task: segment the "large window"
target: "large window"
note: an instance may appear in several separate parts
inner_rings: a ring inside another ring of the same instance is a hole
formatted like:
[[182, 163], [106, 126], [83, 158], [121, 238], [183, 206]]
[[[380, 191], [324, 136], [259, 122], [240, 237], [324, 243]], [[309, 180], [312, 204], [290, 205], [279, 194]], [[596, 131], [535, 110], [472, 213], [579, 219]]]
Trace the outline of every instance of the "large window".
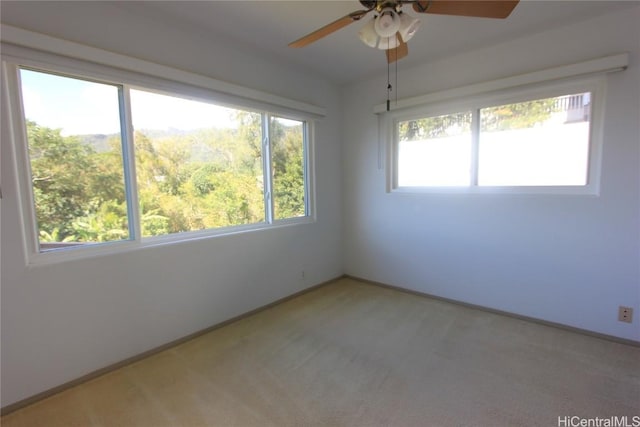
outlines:
[[162, 91], [97, 78], [93, 79], [31, 67], [16, 67], [19, 97], [24, 115], [21, 119], [25, 132], [29, 211], [33, 213], [37, 252], [47, 252], [70, 248], [82, 248], [104, 242], [135, 241], [197, 233], [206, 233], [291, 221], [309, 216], [309, 162], [308, 121], [303, 118], [288, 116], [258, 109], [224, 105], [206, 97], [183, 96], [180, 92]]
[[[561, 87], [550, 91], [552, 96], [536, 97], [536, 90], [530, 90], [522, 94], [502, 97], [516, 100], [512, 102], [500, 102], [501, 98], [490, 98], [464, 103], [464, 107], [457, 110], [449, 104], [441, 108], [452, 111], [445, 114], [423, 113], [398, 113], [394, 123], [394, 137], [392, 170], [393, 188], [402, 190], [438, 188], [507, 189], [522, 191], [529, 189], [563, 189], [570, 192], [577, 188], [588, 188], [591, 192], [597, 178], [594, 167], [598, 151], [593, 139], [594, 131], [593, 115], [596, 84], [582, 84], [587, 90], [572, 91], [573, 87]], [[437, 104], [431, 110], [438, 111]]]

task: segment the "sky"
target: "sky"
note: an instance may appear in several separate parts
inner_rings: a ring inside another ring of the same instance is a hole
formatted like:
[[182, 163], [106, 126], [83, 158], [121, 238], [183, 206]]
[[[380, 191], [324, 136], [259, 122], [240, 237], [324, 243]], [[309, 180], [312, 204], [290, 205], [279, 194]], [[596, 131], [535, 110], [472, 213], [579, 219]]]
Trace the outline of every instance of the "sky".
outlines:
[[[62, 135], [101, 134], [120, 133], [119, 104], [118, 86], [66, 77], [23, 69], [21, 75], [23, 104], [26, 118], [44, 126], [62, 130]], [[131, 89], [131, 96], [133, 125], [137, 129], [176, 129], [187, 130], [212, 127], [233, 127], [234, 123], [230, 116], [233, 110], [211, 104]]]

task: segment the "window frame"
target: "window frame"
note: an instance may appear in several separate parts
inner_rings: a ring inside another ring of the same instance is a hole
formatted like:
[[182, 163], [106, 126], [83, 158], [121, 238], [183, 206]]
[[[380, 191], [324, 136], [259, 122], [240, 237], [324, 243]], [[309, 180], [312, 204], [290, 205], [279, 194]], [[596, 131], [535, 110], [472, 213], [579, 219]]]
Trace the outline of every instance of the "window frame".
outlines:
[[[6, 89], [2, 105], [8, 109], [11, 155], [16, 177], [18, 209], [20, 213], [26, 265], [35, 266], [118, 253], [159, 245], [180, 244], [185, 242], [241, 233], [316, 222], [314, 155], [314, 123], [318, 116], [315, 112], [309, 112], [296, 109], [298, 101], [292, 101], [293, 108], [231, 94], [227, 94], [196, 84], [118, 69], [78, 59], [64, 57], [54, 54], [11, 45], [10, 53], [2, 52], [2, 84]], [[142, 237], [135, 168], [135, 151], [129, 89], [137, 89], [209, 103], [221, 106], [257, 112], [262, 116], [263, 130], [262, 153], [264, 164], [269, 163], [269, 168], [263, 168], [263, 173], [269, 184], [269, 193], [264, 187], [265, 217], [263, 221], [253, 224], [245, 224], [155, 236]], [[118, 86], [122, 94], [120, 101], [121, 130], [123, 149], [123, 166], [127, 197], [129, 229], [133, 231], [127, 240], [91, 243], [41, 252], [35, 209], [26, 126], [19, 73], [21, 68]], [[272, 213], [273, 202], [270, 189], [271, 155], [269, 136], [269, 121], [272, 116], [299, 121], [303, 124], [304, 185], [305, 189], [305, 216], [274, 220]], [[176, 71], [181, 76], [186, 72]]]
[[[434, 193], [457, 194], [536, 194], [559, 195], [599, 195], [599, 191], [602, 150], [602, 136], [605, 102], [606, 76], [601, 75], [588, 77], [563, 79], [558, 81], [547, 82], [483, 93], [468, 96], [463, 99], [452, 99], [432, 102], [417, 106], [389, 112], [385, 116], [388, 137], [387, 152], [387, 193]], [[585, 92], [591, 92], [591, 108], [586, 185], [507, 186], [478, 186], [480, 119], [480, 109]], [[403, 121], [449, 114], [466, 112], [471, 110], [472, 116], [471, 180], [468, 186], [398, 186], [398, 149], [399, 145], [398, 124]]]

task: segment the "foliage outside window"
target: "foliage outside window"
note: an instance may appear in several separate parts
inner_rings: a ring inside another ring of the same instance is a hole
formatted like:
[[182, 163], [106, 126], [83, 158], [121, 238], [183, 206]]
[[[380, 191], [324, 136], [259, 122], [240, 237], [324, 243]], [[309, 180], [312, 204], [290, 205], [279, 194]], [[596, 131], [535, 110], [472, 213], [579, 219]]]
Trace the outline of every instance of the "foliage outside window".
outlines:
[[303, 175], [305, 167], [304, 136], [304, 126], [302, 122], [289, 120], [272, 116], [270, 124], [272, 155], [272, 176], [274, 200], [274, 218], [281, 219], [305, 216], [305, 198], [304, 187], [300, 185], [300, 179]]
[[589, 155], [591, 123], [591, 92], [582, 92], [522, 102], [478, 108], [457, 113], [398, 121], [396, 127], [396, 187], [435, 187], [458, 186], [465, 187], [584, 186], [588, 184]]
[[[43, 248], [57, 248], [86, 243], [131, 239], [123, 164], [122, 140], [118, 106], [121, 88], [117, 86], [69, 78], [23, 69], [21, 75], [32, 185], [39, 239]], [[71, 129], [67, 124], [74, 120], [78, 125]]]
[[[20, 75], [34, 206], [40, 250], [45, 251], [65, 247], [150, 237], [255, 224], [307, 216], [306, 123], [257, 111], [232, 108], [170, 95], [22, 68]], [[125, 93], [130, 101], [130, 115], [125, 114]], [[130, 125], [133, 131], [129, 142], [126, 129]]]

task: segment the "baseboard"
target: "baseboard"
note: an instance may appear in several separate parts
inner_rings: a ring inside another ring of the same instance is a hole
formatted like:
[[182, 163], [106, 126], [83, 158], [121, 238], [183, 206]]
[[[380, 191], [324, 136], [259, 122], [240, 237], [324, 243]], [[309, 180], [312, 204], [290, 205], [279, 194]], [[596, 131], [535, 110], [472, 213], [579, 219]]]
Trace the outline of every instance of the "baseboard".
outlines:
[[177, 346], [200, 336], [268, 309], [302, 295], [335, 282], [345, 277], [345, 275], [342, 275], [320, 283], [279, 299], [272, 302], [229, 319], [157, 347], [102, 368], [60, 385], [44, 391], [37, 394], [0, 408], [0, 415], [3, 416], [40, 401], [59, 393], [89, 381], [106, 374], [134, 363], [153, 355]]
[[455, 300], [423, 292], [413, 290], [394, 285], [362, 278], [346, 274], [344, 277], [365, 283], [419, 296], [470, 308], [500, 315], [560, 329], [596, 338], [636, 347], [640, 347], [640, 341], [631, 340], [566, 325], [505, 311], [465, 302]]

